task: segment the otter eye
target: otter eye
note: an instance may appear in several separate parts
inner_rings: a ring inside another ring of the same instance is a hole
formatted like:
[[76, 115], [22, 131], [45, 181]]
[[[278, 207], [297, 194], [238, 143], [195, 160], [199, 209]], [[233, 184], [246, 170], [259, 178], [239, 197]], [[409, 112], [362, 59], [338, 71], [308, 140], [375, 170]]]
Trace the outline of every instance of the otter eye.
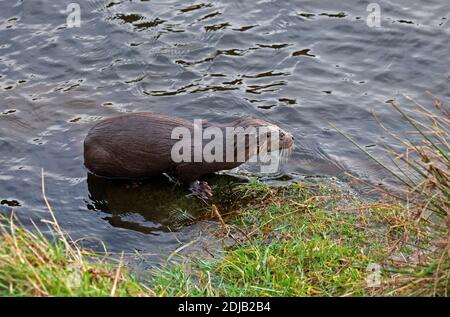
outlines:
[[285, 136], [285, 133], [284, 132], [280, 132], [280, 137], [284, 138], [283, 137]]
[[271, 132], [267, 133], [267, 137], [268, 139], [271, 138], [271, 133], [269, 133]]

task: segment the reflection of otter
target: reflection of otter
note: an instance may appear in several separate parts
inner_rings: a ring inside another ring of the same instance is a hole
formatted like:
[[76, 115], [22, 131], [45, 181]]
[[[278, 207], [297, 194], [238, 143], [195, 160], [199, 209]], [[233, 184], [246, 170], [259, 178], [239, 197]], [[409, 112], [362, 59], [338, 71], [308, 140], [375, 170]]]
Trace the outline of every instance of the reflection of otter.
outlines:
[[[187, 199], [183, 191], [179, 186], [175, 186], [170, 182], [164, 176], [143, 181], [138, 183], [128, 180], [121, 180], [104, 178], [88, 173], [87, 181], [90, 201], [88, 205], [89, 209], [104, 212], [110, 214], [106, 218], [112, 226], [138, 231], [144, 233], [156, 233], [162, 231], [169, 231], [178, 229], [182, 226], [191, 223], [206, 211], [210, 211], [210, 207], [199, 200]], [[243, 181], [230, 176], [217, 175], [214, 182], [220, 184], [220, 189], [215, 197], [213, 202], [226, 212], [228, 208], [234, 208], [231, 194], [235, 183]]]
[[[180, 118], [159, 114], [146, 112], [121, 115], [103, 120], [90, 129], [84, 143], [84, 154], [85, 166], [96, 175], [113, 178], [141, 179], [156, 176], [162, 173], [172, 174], [183, 183], [190, 186], [194, 193], [204, 198], [211, 197], [211, 189], [206, 182], [199, 182], [198, 178], [204, 175], [218, 171], [231, 169], [243, 164], [236, 157], [243, 154], [235, 153], [235, 159], [231, 162], [224, 160], [220, 162], [207, 162], [203, 159], [199, 162], [184, 162], [176, 163], [172, 160], [171, 151], [178, 140], [172, 138], [172, 131], [176, 128], [186, 128], [194, 134], [194, 123]], [[263, 144], [270, 152], [270, 133], [274, 131], [279, 133], [279, 148], [273, 150], [287, 149], [293, 146], [293, 136], [274, 125], [264, 120], [249, 118], [243, 118], [226, 125], [210, 124], [203, 126], [216, 127], [224, 131], [224, 136], [226, 127], [239, 127], [245, 129], [249, 127], [259, 128], [263, 127], [267, 128], [267, 133], [263, 135], [257, 135], [257, 142], [252, 144], [246, 143], [242, 149], [238, 147], [233, 137], [234, 149], [245, 150], [245, 161], [259, 152]], [[227, 149], [223, 149], [224, 157]], [[247, 132], [242, 132], [248, 138]], [[194, 147], [191, 153], [195, 152]]]

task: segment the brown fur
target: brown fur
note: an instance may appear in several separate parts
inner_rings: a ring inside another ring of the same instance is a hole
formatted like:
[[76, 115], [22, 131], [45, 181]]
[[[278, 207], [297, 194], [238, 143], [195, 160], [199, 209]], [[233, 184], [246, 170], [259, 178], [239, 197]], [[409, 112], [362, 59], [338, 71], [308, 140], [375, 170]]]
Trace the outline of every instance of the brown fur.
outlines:
[[[184, 183], [189, 183], [199, 178], [200, 176], [218, 171], [232, 169], [242, 164], [242, 162], [211, 162], [188, 162], [174, 163], [171, 158], [171, 149], [178, 140], [171, 139], [171, 132], [175, 127], [184, 126], [193, 131], [193, 122], [167, 115], [147, 112], [119, 115], [101, 121], [91, 128], [84, 142], [84, 157], [85, 165], [89, 171], [97, 175], [112, 178], [120, 178], [141, 179], [156, 176], [162, 173], [172, 174]], [[251, 118], [243, 118], [226, 125], [213, 125], [222, 128], [229, 126], [254, 126], [273, 125], [263, 120]]]

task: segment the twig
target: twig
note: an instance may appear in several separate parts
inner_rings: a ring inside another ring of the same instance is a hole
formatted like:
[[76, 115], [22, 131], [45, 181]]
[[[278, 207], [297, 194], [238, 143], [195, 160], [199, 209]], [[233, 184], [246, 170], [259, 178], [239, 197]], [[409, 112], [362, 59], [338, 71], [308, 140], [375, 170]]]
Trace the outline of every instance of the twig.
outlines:
[[112, 287], [110, 296], [113, 297], [115, 296], [115, 293], [117, 288], [120, 275], [121, 265], [122, 267], [123, 255], [123, 251], [122, 253], [119, 262], [116, 272], [115, 279], [114, 277], [113, 287]]
[[212, 214], [216, 216], [221, 224], [222, 228], [228, 232], [229, 234], [229, 228], [228, 226], [223, 219], [218, 210], [216, 206], [213, 203], [212, 208]]

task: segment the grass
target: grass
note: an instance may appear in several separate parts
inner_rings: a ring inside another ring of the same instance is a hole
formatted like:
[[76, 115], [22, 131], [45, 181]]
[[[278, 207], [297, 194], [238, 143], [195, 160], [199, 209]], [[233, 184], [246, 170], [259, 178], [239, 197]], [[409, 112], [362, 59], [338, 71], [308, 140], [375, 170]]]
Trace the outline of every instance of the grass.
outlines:
[[[423, 281], [433, 281], [437, 271], [449, 269], [437, 263], [430, 263], [426, 266], [410, 266], [408, 262], [401, 263], [390, 258], [392, 251], [407, 232], [413, 237], [420, 226], [406, 222], [401, 206], [387, 203], [362, 203], [349, 194], [332, 185], [319, 185], [295, 183], [285, 187], [272, 188], [256, 180], [237, 187], [234, 195], [246, 204], [237, 210], [221, 215], [225, 227], [218, 231], [218, 236], [232, 236], [235, 242], [222, 252], [220, 257], [193, 260], [179, 257], [168, 265], [151, 271], [153, 278], [145, 282], [136, 280], [129, 270], [107, 258], [79, 248], [77, 244], [51, 224], [56, 238], [49, 241], [39, 230], [25, 230], [12, 218], [2, 218], [0, 222], [2, 238], [0, 242], [0, 296], [345, 296], [402, 295], [427, 290], [426, 295], [430, 295], [435, 284], [423, 289]], [[382, 287], [368, 287], [366, 280], [370, 273], [367, 268], [374, 263], [382, 266]], [[436, 291], [436, 295], [444, 295], [449, 284], [439, 283]], [[396, 253], [406, 255], [415, 252], [406, 244]], [[403, 290], [395, 289], [419, 281], [420, 287]], [[423, 249], [429, 247], [430, 241], [421, 241]]]
[[[386, 295], [399, 285], [390, 283], [393, 278], [402, 275], [390, 256], [404, 233], [418, 230], [417, 225], [410, 224], [404, 225], [401, 216], [402, 206], [384, 203], [364, 204], [330, 185], [323, 186], [298, 183], [282, 188], [270, 188], [261, 183], [253, 182], [238, 189], [238, 195], [253, 195], [253, 201], [239, 212], [239, 216], [229, 214], [230, 219], [228, 232], [235, 235], [237, 242], [227, 250], [217, 259], [203, 259], [192, 261], [181, 258], [174, 264], [155, 270], [151, 285], [157, 294], [172, 296], [357, 296]], [[376, 287], [370, 287], [366, 281], [370, 274], [368, 270], [373, 264], [382, 266], [381, 279], [389, 282]], [[424, 278], [432, 277], [438, 266], [430, 267], [427, 272], [420, 270], [414, 270], [407, 276], [420, 275]], [[439, 285], [437, 294], [444, 294], [447, 285]], [[403, 246], [398, 254], [409, 253], [408, 246]], [[398, 295], [405, 295], [400, 292], [393, 291]]]
[[111, 264], [111, 260], [88, 251], [79, 247], [76, 241], [71, 240], [69, 236], [62, 231], [56, 220], [45, 195], [44, 177], [42, 171], [42, 193], [53, 221], [47, 221], [54, 237], [50, 240], [38, 229], [32, 231], [22, 228], [12, 212], [10, 217], [0, 216], [0, 296], [103, 296], [145, 296], [154, 295], [152, 291], [139, 282], [123, 267], [122, 263], [116, 264]]
[[[398, 289], [404, 291], [412, 290], [413, 295], [429, 294], [434, 295], [448, 295], [450, 272], [450, 167], [450, 147], [449, 143], [450, 121], [450, 113], [447, 106], [440, 100], [430, 94], [434, 99], [434, 107], [425, 107], [406, 95], [405, 97], [414, 105], [407, 110], [400, 107], [393, 101], [388, 102], [398, 113], [400, 118], [409, 124], [411, 128], [406, 137], [395, 134], [391, 131], [375, 116], [375, 118], [387, 135], [403, 146], [403, 153], [386, 145], [386, 150], [391, 161], [389, 165], [375, 158], [350, 138], [342, 133], [348, 139], [395, 178], [398, 182], [398, 190], [394, 191], [380, 187], [376, 188], [387, 196], [402, 204], [401, 215], [403, 225], [420, 224], [415, 232], [406, 231], [398, 242], [399, 247], [413, 240], [416, 247], [423, 249], [415, 259], [411, 259], [403, 266], [407, 266], [406, 272], [427, 272], [434, 270], [433, 277], [423, 277], [423, 273], [416, 277], [400, 277], [400, 284], [405, 284]], [[431, 245], [423, 247], [423, 240], [428, 240]], [[443, 288], [445, 292], [439, 292], [438, 288]], [[394, 279], [394, 284], [399, 282]]]
[[141, 284], [121, 265], [111, 264], [111, 259], [107, 260], [85, 250], [80, 249], [75, 245], [69, 245], [60, 237], [50, 240], [45, 237], [39, 230], [31, 231], [22, 228], [13, 217], [9, 219], [2, 217], [0, 221], [0, 231], [1, 235], [0, 244], [0, 296], [144, 296], [153, 295], [151, 291]]
[[334, 184], [317, 184], [298, 182], [282, 187], [271, 187], [256, 180], [237, 186], [230, 200], [234, 202], [232, 208], [223, 213], [215, 206], [211, 206], [211, 216], [218, 219], [217, 237], [234, 241], [215, 257], [195, 259], [172, 255], [168, 264], [152, 270], [152, 279], [140, 282], [121, 264], [83, 249], [61, 230], [46, 199], [44, 181], [42, 177], [42, 193], [52, 218], [48, 223], [55, 235], [50, 241], [40, 231], [23, 229], [14, 218], [0, 218], [0, 296], [374, 296], [447, 296], [450, 288], [450, 256], [449, 147], [447, 141], [450, 128], [450, 116], [444, 105], [436, 100], [435, 107], [439, 115], [416, 103], [416, 113], [407, 113], [392, 102], [400, 116], [411, 125], [414, 138], [409, 140], [393, 134], [380, 122], [381, 127], [392, 137], [403, 143], [406, 152], [398, 153], [390, 148], [386, 149], [392, 159], [390, 165], [373, 156], [344, 133], [338, 130], [347, 139], [379, 164], [399, 182], [397, 189], [365, 183], [383, 195], [376, 201], [364, 201]]
[[261, 183], [254, 182], [239, 188], [237, 193], [245, 195], [255, 194], [253, 200], [230, 225], [230, 231], [238, 237], [239, 231], [233, 232], [237, 226], [246, 233], [237, 238], [239, 242], [223, 253], [223, 257], [216, 260], [201, 260], [186, 263], [180, 262], [169, 269], [160, 269], [154, 274], [153, 287], [157, 293], [173, 296], [307, 296], [321, 295], [328, 296], [352, 293], [359, 295], [369, 294], [364, 290], [366, 268], [371, 263], [379, 261], [382, 257], [384, 251], [370, 239], [370, 234], [357, 226], [357, 219], [346, 212], [332, 213], [320, 208], [323, 196], [317, 196], [318, 188], [306, 187], [302, 184], [298, 183], [285, 188], [270, 188]]
[[[414, 136], [412, 140], [394, 134], [375, 117], [387, 134], [405, 146], [403, 154], [386, 147], [391, 164], [386, 163], [371, 154], [342, 131], [335, 129], [394, 177], [398, 183], [396, 189], [365, 183], [383, 195], [376, 203], [362, 202], [331, 186], [314, 186], [298, 183], [285, 188], [274, 189], [256, 181], [238, 188], [236, 197], [245, 198], [251, 203], [234, 212], [220, 217], [221, 224], [237, 243], [223, 253], [222, 258], [190, 261], [180, 258], [178, 262], [155, 271], [152, 286], [158, 294], [176, 296], [355, 296], [382, 295], [405, 296], [447, 296], [450, 288], [450, 172], [449, 148], [450, 113], [440, 100], [435, 100], [434, 112], [410, 99], [416, 106], [409, 114], [392, 102], [392, 106], [411, 127], [409, 134]], [[380, 268], [380, 285], [368, 284], [366, 280], [374, 277], [373, 268]], [[362, 181], [355, 176], [350, 175], [354, 179]], [[227, 225], [223, 218], [228, 218]]]

